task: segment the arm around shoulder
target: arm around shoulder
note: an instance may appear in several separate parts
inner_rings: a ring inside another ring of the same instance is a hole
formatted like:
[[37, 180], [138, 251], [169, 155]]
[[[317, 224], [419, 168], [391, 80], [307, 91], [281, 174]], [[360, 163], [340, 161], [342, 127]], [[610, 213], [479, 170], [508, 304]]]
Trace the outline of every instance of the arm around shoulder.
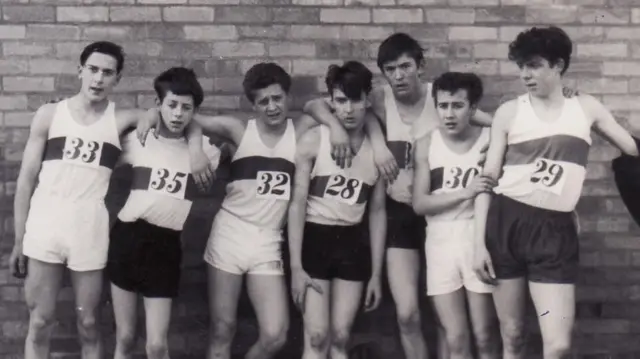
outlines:
[[621, 150], [622, 153], [631, 156], [639, 156], [639, 150], [640, 140], [634, 138], [624, 127], [619, 124], [609, 110], [605, 108], [603, 104], [594, 97], [590, 95], [581, 93], [578, 98], [587, 116], [593, 119], [592, 129], [597, 133], [614, 146]]

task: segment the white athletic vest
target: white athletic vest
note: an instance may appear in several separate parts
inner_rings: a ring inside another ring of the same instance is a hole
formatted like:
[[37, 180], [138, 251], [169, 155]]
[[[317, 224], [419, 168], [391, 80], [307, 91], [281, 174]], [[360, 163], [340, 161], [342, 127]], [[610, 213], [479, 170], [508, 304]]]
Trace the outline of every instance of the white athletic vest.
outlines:
[[[126, 222], [133, 222], [140, 219], [157, 226], [174, 230], [181, 231], [192, 206], [192, 202], [198, 194], [198, 190], [191, 172], [190, 159], [187, 140], [185, 138], [171, 139], [162, 137], [148, 136], [145, 146], [141, 146], [134, 131], [123, 140], [123, 156], [122, 160], [132, 165], [132, 179], [131, 191], [124, 206], [118, 214], [120, 220]], [[203, 147], [205, 154], [217, 168], [220, 152], [215, 146], [209, 144], [209, 138], [203, 137]]]
[[41, 169], [39, 175], [39, 181], [32, 198], [32, 205], [52, 205], [51, 197], [59, 198], [68, 201], [89, 201], [102, 202], [106, 194], [112, 170], [117, 162], [121, 152], [120, 142], [115, 117], [115, 104], [110, 101], [101, 119], [90, 125], [83, 125], [76, 122], [71, 116], [68, 106], [68, 100], [63, 100], [57, 104], [49, 131]]
[[[472, 147], [464, 154], [457, 153], [451, 149], [444, 141], [440, 130], [438, 129], [432, 132], [430, 146], [428, 152], [428, 159], [430, 167], [430, 185], [432, 194], [444, 194], [459, 191], [467, 187], [471, 182], [482, 170], [478, 163], [481, 157], [481, 149], [489, 142], [490, 134], [490, 129], [483, 128], [481, 133]], [[439, 214], [425, 216], [428, 224], [437, 221], [447, 221], [465, 219], [472, 219], [474, 216], [474, 200], [467, 200]]]
[[295, 170], [296, 135], [292, 119], [287, 119], [287, 127], [282, 137], [273, 149], [265, 145], [259, 135], [255, 119], [248, 121], [243, 137], [232, 159], [231, 166], [230, 181], [227, 187], [227, 194], [222, 204], [222, 210], [258, 227], [272, 229], [281, 229], [286, 221], [286, 216], [292, 189], [291, 185]]
[[510, 126], [507, 137], [507, 145], [502, 176], [494, 191], [516, 200], [532, 206], [556, 211], [571, 212], [575, 208], [581, 193], [586, 173], [586, 167], [591, 141], [590, 133], [592, 124], [590, 119], [584, 113], [577, 97], [565, 99], [561, 115], [555, 122], [543, 122], [535, 115], [528, 93], [519, 97], [517, 113]]
[[353, 160], [350, 168], [340, 169], [331, 157], [330, 133], [328, 127], [320, 125], [320, 143], [317, 156], [311, 173], [307, 209], [306, 220], [315, 223], [329, 225], [355, 225], [361, 222], [371, 192], [378, 178], [378, 174], [373, 157], [373, 152], [369, 140], [365, 137], [359, 150]]
[[413, 150], [416, 139], [427, 132], [438, 126], [438, 121], [434, 114], [433, 100], [431, 96], [431, 84], [428, 84], [427, 96], [424, 107], [421, 114], [412, 124], [408, 124], [402, 121], [392, 89], [388, 84], [383, 86], [385, 99], [386, 123], [386, 130], [387, 144], [397, 163], [400, 170], [398, 176], [395, 181], [387, 186], [387, 194], [396, 201], [410, 205], [412, 201], [412, 187], [414, 168]]

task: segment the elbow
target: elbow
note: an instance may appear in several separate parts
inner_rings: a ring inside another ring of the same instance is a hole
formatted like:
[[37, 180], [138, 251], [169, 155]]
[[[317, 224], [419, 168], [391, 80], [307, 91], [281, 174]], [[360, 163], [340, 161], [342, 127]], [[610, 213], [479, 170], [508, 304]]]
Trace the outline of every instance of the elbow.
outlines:
[[430, 214], [429, 213], [429, 207], [423, 203], [419, 202], [421, 201], [413, 201], [412, 205], [413, 209], [417, 216], [418, 215], [422, 215], [422, 216]]

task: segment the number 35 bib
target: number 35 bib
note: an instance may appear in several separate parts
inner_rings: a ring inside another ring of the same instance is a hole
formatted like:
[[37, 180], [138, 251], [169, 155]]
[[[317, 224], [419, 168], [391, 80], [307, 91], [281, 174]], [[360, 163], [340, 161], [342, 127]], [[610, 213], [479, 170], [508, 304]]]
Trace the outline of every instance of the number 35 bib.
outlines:
[[146, 167], [133, 167], [133, 178], [132, 189], [144, 190], [180, 199], [186, 199], [190, 200], [197, 195], [197, 189], [194, 180], [189, 174], [172, 169], [155, 167], [154, 168]]
[[539, 189], [553, 193], [557, 195], [561, 195], [564, 185], [566, 179], [565, 172], [562, 162], [542, 158], [538, 158], [534, 163], [534, 170], [530, 178], [531, 183]]

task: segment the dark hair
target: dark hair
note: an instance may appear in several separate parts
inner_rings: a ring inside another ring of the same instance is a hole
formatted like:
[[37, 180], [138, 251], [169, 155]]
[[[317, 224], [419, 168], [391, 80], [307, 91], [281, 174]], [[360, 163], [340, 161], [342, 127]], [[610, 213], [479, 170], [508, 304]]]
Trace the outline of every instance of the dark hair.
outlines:
[[117, 63], [117, 73], [120, 73], [122, 71], [124, 64], [124, 51], [122, 47], [114, 43], [107, 41], [100, 41], [89, 44], [85, 47], [80, 56], [80, 63], [83, 67], [90, 55], [96, 52], [111, 56], [116, 59]]
[[381, 71], [384, 65], [389, 62], [396, 60], [401, 56], [405, 54], [414, 59], [417, 65], [421, 65], [424, 60], [424, 51], [419, 42], [409, 35], [404, 33], [395, 33], [383, 41], [378, 48], [377, 60], [377, 64]]
[[278, 84], [281, 86], [285, 93], [289, 93], [291, 85], [291, 77], [282, 67], [277, 64], [272, 62], [266, 63], [262, 62], [255, 65], [250, 68], [245, 75], [243, 82], [243, 87], [245, 95], [252, 104], [255, 99], [255, 91], [268, 87], [274, 84]]
[[483, 94], [483, 85], [481, 79], [476, 75], [472, 73], [450, 72], [446, 72], [438, 77], [434, 82], [432, 88], [432, 96], [437, 106], [437, 95], [438, 91], [444, 91], [453, 94], [460, 90], [466, 90], [468, 99], [471, 106], [477, 105]]
[[173, 67], [165, 71], [155, 78], [154, 83], [154, 88], [159, 99], [163, 101], [168, 91], [170, 91], [176, 95], [190, 95], [193, 99], [195, 107], [199, 107], [203, 101], [203, 90], [193, 70], [183, 67]]
[[373, 73], [364, 65], [357, 61], [348, 61], [341, 66], [335, 65], [330, 65], [325, 78], [325, 82], [328, 90], [333, 99], [333, 91], [337, 89], [341, 90], [350, 100], [360, 100], [363, 93], [368, 96], [372, 88], [372, 83]]
[[560, 59], [564, 61], [564, 66], [560, 74], [565, 73], [569, 66], [572, 52], [572, 42], [566, 32], [556, 26], [544, 27], [546, 28], [537, 27], [521, 32], [509, 46], [509, 59], [519, 64], [529, 60], [535, 56], [539, 56], [549, 61], [550, 65], [556, 65]]

